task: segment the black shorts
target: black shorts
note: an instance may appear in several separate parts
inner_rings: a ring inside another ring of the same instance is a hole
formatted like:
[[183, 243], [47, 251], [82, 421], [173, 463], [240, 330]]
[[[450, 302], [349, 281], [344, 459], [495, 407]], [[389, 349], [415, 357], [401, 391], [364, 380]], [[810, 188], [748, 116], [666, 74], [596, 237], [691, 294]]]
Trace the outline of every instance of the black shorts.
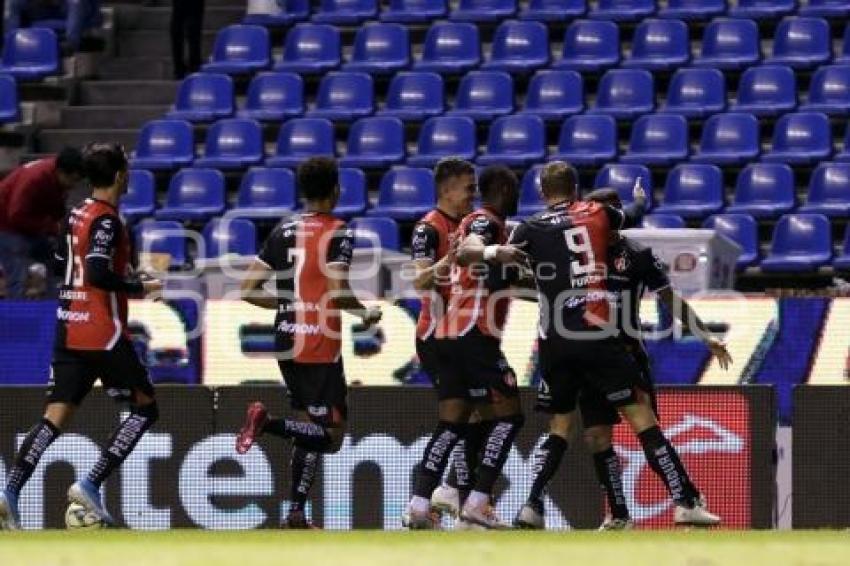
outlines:
[[416, 338], [415, 342], [415, 346], [421, 369], [426, 373], [432, 384], [436, 387], [439, 382], [438, 372], [439, 366], [439, 362], [437, 352], [437, 341], [433, 336], [425, 339]]
[[[612, 426], [621, 422], [621, 418], [615, 406], [610, 403], [598, 390], [588, 388], [582, 390], [579, 395], [578, 405], [582, 418], [584, 428], [605, 425]], [[635, 387], [648, 395], [654, 412], [658, 414], [655, 388], [652, 379], [649, 359], [645, 351], [641, 347], [633, 348], [629, 347], [628, 349], [635, 359], [641, 371], [641, 380]]]
[[623, 342], [616, 338], [580, 341], [557, 339], [540, 340], [539, 347], [540, 366], [542, 377], [538, 393], [536, 410], [554, 414], [565, 414], [577, 409], [580, 391], [587, 390], [599, 393], [605, 401], [616, 407], [632, 404], [637, 400], [635, 389], [643, 382], [643, 371], [635, 357], [627, 350]]
[[454, 399], [464, 399], [474, 402], [493, 402], [501, 398], [516, 398], [519, 394], [515, 372], [510, 366], [500, 348], [499, 340], [474, 330], [461, 338], [437, 340], [438, 373], [439, 377], [437, 388], [439, 400]]
[[347, 419], [347, 386], [342, 361], [331, 363], [301, 363], [287, 360], [278, 363], [289, 394], [292, 409], [305, 412], [311, 420], [324, 426], [337, 426]]
[[111, 350], [73, 350], [65, 348], [56, 348], [54, 352], [47, 392], [48, 403], [69, 403], [75, 405], [80, 405], [99, 378], [108, 395], [119, 401], [132, 401], [134, 392], [139, 391], [150, 397], [154, 397], [154, 388], [149, 379], [147, 370], [141, 362], [131, 342], [122, 336]]

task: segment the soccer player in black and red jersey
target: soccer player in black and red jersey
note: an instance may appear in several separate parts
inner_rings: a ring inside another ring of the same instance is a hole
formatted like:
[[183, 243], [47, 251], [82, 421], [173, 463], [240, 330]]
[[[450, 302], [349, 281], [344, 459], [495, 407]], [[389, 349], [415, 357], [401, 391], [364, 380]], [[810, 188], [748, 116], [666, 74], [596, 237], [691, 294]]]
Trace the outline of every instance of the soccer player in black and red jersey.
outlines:
[[649, 464], [663, 481], [679, 509], [677, 516], [687, 517], [692, 524], [710, 518], [700, 494], [693, 486], [674, 448], [662, 433], [650, 404], [640, 403], [637, 392], [643, 380], [639, 364], [618, 335], [610, 304], [611, 296], [607, 286], [608, 253], [612, 232], [633, 225], [642, 214], [646, 197], [638, 182], [634, 192], [635, 203], [625, 212], [610, 206], [577, 200], [577, 173], [565, 162], [551, 162], [541, 171], [541, 189], [548, 209], [522, 222], [511, 236], [511, 242], [528, 254], [540, 301], [539, 346], [540, 364], [547, 401], [546, 408], [552, 414], [549, 435], [541, 447], [535, 462], [536, 475], [528, 501], [520, 510], [515, 520], [518, 527], [542, 528], [542, 494], [567, 448], [567, 441], [576, 422], [579, 393], [586, 390], [599, 394], [623, 415], [639, 439]]
[[[248, 269], [242, 287], [244, 300], [259, 307], [276, 310], [275, 325], [276, 352], [280, 369], [288, 390], [296, 418], [271, 418], [262, 403], [256, 402], [249, 406], [245, 423], [236, 441], [236, 452], [246, 453], [259, 435], [266, 433], [293, 440], [291, 468], [291, 506], [284, 526], [291, 528], [311, 528], [305, 514], [306, 501], [316, 473], [320, 454], [337, 452], [343, 440], [347, 417], [347, 387], [341, 354], [341, 309], [361, 317], [366, 326], [380, 322], [381, 308], [364, 306], [350, 289], [348, 275], [353, 249], [353, 232], [331, 213], [339, 198], [338, 166], [333, 158], [313, 157], [298, 166], [297, 181], [299, 191], [306, 201], [306, 211], [279, 224], [270, 234], [257, 258]], [[276, 293], [270, 294], [260, 288], [272, 276], [276, 281]]]
[[490, 505], [491, 492], [523, 421], [515, 376], [500, 349], [500, 340], [511, 298], [505, 291], [512, 281], [494, 263], [520, 258], [523, 254], [506, 244], [505, 218], [517, 212], [518, 182], [514, 173], [503, 167], [487, 167], [478, 178], [483, 206], [463, 219], [458, 229], [459, 236], [463, 238], [452, 267], [450, 300], [445, 315], [438, 321], [435, 332], [436, 339], [439, 409], [439, 422], [425, 450], [417, 471], [413, 496], [406, 511], [406, 525], [415, 529], [430, 529], [436, 526], [430, 512], [430, 497], [441, 479], [453, 448], [465, 436], [472, 408], [479, 407], [495, 418], [488, 430], [482, 455], [477, 462], [477, 476], [460, 514], [464, 524], [490, 528], [504, 528]]
[[83, 152], [84, 173], [93, 189], [92, 196], [73, 208], [63, 223], [63, 244], [57, 253], [57, 266], [63, 278], [59, 293], [56, 339], [47, 394], [47, 404], [42, 420], [30, 430], [23, 442], [7, 479], [6, 489], [0, 495], [0, 525], [9, 529], [19, 528], [20, 524], [17, 502], [20, 491], [31, 476], [43, 454], [69, 422], [97, 379], [101, 381], [110, 396], [130, 403], [130, 414], [113, 432], [94, 467], [84, 479], [73, 484], [68, 491], [69, 500], [80, 504], [108, 524], [115, 523], [101, 502], [100, 485], [127, 457], [147, 430], [156, 422], [158, 415], [153, 386], [131, 343], [127, 329], [127, 296], [142, 296], [160, 293], [162, 282], [151, 278], [143, 280], [131, 273], [131, 247], [128, 233], [118, 213], [118, 200], [126, 192], [128, 179], [127, 160], [123, 148], [115, 144], [96, 143], [86, 147]]

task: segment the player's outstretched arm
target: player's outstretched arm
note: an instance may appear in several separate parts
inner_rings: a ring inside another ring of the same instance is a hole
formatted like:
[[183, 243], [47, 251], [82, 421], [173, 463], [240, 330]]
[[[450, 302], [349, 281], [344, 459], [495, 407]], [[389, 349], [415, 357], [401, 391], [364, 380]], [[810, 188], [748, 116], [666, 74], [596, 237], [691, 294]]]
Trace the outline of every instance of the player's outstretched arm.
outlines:
[[725, 343], [711, 335], [710, 331], [685, 299], [668, 286], [658, 291], [658, 295], [664, 308], [675, 315], [681, 322], [684, 328], [690, 331], [704, 342], [723, 370], [727, 370], [733, 360], [726, 347]]
[[435, 262], [430, 259], [414, 259], [415, 273], [413, 281], [413, 287], [418, 291], [424, 291], [434, 289], [437, 280], [446, 280], [450, 277], [451, 267], [456, 258], [460, 240], [455, 237], [450, 243], [447, 253], [439, 260]]
[[248, 268], [245, 273], [245, 277], [242, 281], [240, 288], [242, 300], [258, 307], [266, 309], [276, 309], [278, 305], [277, 298], [263, 289], [263, 285], [269, 278], [272, 272], [271, 268], [265, 263], [259, 259], [255, 259]]
[[122, 235], [120, 218], [113, 215], [104, 215], [95, 219], [92, 223], [88, 239], [89, 243], [85, 258], [85, 276], [88, 284], [105, 291], [125, 293], [129, 295], [141, 295], [146, 296], [161, 292], [163, 284], [157, 279], [150, 277], [143, 281], [138, 275], [123, 276], [113, 270], [113, 258], [120, 239]]
[[465, 237], [458, 247], [456, 263], [462, 267], [485, 261], [492, 261], [497, 263], [526, 265], [528, 261], [528, 255], [518, 247], [510, 244], [497, 244], [485, 245], [484, 239], [478, 234], [472, 233]]
[[328, 290], [331, 294], [336, 307], [361, 318], [364, 324], [370, 326], [379, 322], [382, 317], [382, 311], [378, 306], [366, 307], [359, 299], [351, 288], [348, 277], [349, 267], [347, 263], [339, 262], [327, 263], [328, 277]]
[[630, 228], [637, 226], [639, 222], [646, 212], [647, 200], [646, 192], [642, 186], [640, 176], [635, 181], [632, 195], [633, 199], [632, 204], [623, 207], [623, 213], [624, 217], [621, 226], [623, 229]]

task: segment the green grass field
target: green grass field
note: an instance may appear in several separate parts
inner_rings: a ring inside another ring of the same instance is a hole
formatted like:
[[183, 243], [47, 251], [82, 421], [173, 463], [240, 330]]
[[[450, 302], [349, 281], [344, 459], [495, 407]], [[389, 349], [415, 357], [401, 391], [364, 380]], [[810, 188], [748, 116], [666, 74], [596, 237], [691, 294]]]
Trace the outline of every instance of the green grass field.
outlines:
[[442, 532], [438, 533], [362, 531], [350, 532], [293, 532], [273, 531], [217, 532], [188, 530], [149, 533], [122, 531], [0, 533], [0, 566], [178, 566], [278, 566], [296, 564], [331, 566], [396, 566], [437, 565], [489, 566], [504, 564], [521, 566], [568, 565], [593, 566], [693, 566], [765, 565], [825, 566], [850, 564], [850, 533], [833, 531], [761, 532], [641, 532], [619, 533], [571, 532], [562, 533], [496, 532]]

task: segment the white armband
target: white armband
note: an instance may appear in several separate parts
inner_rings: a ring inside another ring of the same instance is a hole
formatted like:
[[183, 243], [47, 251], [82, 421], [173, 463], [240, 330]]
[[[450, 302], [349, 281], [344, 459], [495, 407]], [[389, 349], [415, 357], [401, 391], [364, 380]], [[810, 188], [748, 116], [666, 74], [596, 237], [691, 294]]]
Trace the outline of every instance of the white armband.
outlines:
[[498, 252], [499, 245], [489, 245], [484, 247], [483, 258], [485, 261], [489, 261], [494, 260]]

